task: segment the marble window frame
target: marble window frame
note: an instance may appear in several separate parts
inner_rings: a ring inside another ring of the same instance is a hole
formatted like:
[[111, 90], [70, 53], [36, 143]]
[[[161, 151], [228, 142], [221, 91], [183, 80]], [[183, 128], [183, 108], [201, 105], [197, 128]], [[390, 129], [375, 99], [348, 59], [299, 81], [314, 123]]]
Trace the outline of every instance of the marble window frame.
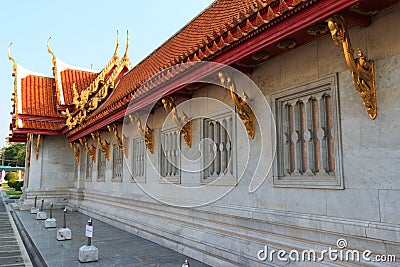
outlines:
[[[132, 138], [131, 145], [130, 149], [132, 159], [131, 157], [130, 163], [131, 169], [130, 168], [131, 174], [131, 180], [129, 180], [133, 183], [145, 183], [146, 181], [146, 167], [147, 149], [145, 145], [145, 143], [142, 136], [137, 136]], [[143, 152], [143, 175], [141, 176], [135, 176], [135, 149], [135, 143], [139, 140], [141, 140]]]
[[88, 153], [86, 153], [86, 164], [85, 177], [85, 181], [88, 182], [92, 182], [93, 178], [92, 180], [93, 173], [94, 163], [92, 159]]
[[[273, 167], [273, 186], [276, 187], [313, 188], [330, 189], [344, 189], [344, 179], [343, 175], [341, 134], [340, 115], [339, 89], [338, 74], [328, 76], [300, 85], [285, 89], [271, 95], [272, 109], [276, 123], [277, 151]], [[283, 169], [283, 150], [282, 115], [281, 109], [279, 108], [282, 102], [288, 99], [303, 98], [316, 93], [329, 91], [331, 99], [332, 113], [332, 125], [334, 145], [334, 151], [335, 175], [330, 175], [286, 176], [282, 175]]]
[[[217, 120], [222, 118], [226, 118], [230, 117], [232, 122], [230, 135], [231, 137], [231, 160], [230, 164], [232, 164], [232, 175], [223, 175], [216, 177], [208, 176], [210, 177], [205, 177], [205, 171], [204, 160], [201, 161], [201, 177], [200, 184], [205, 185], [230, 186], [237, 184], [237, 149], [236, 145], [237, 137], [236, 123], [237, 117], [235, 113], [235, 107], [228, 108], [208, 113], [202, 119], [200, 125], [200, 136], [202, 141], [205, 137], [205, 133], [204, 122], [209, 119]], [[202, 151], [206, 151], [205, 144], [203, 142]]]
[[[105, 182], [106, 174], [107, 165], [107, 161], [105, 156], [101, 150], [99, 149], [97, 149], [98, 153], [97, 167], [97, 177], [96, 181], [99, 182]], [[101, 175], [102, 173], [100, 172], [101, 168], [101, 165], [103, 161], [104, 163], [104, 170], [102, 177]]]
[[[159, 154], [159, 183], [167, 183], [180, 184], [181, 182], [181, 176], [182, 172], [181, 171], [181, 152], [182, 140], [181, 135], [178, 128], [175, 126], [168, 126], [163, 129], [159, 131], [159, 140], [160, 140], [158, 148]], [[179, 150], [178, 156], [179, 164], [178, 170], [179, 174], [172, 176], [164, 176], [163, 173], [163, 157], [166, 157], [163, 153], [163, 147], [162, 141], [164, 137], [165, 134], [171, 133], [175, 131], [178, 137], [177, 139], [179, 144], [178, 146], [177, 146]]]
[[[124, 156], [122, 150], [116, 142], [113, 142], [112, 145], [112, 152], [111, 167], [112, 173], [111, 182], [122, 182], [123, 180], [123, 168], [124, 162], [123, 164], [124, 158]], [[118, 150], [118, 152], [121, 157], [122, 158], [118, 159], [115, 158], [116, 154], [116, 150]], [[116, 177], [116, 170], [120, 170], [120, 177]], [[116, 166], [114, 166], [118, 164], [120, 164], [119, 168]]]

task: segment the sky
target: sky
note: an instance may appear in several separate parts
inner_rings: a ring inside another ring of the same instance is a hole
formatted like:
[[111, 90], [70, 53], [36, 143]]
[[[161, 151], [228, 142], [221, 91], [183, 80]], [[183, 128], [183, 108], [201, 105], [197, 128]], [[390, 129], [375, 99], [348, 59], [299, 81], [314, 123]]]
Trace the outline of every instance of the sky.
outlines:
[[92, 67], [96, 70], [101, 70], [112, 56], [115, 48], [117, 30], [119, 31], [120, 41], [119, 55], [123, 55], [126, 41], [126, 31], [128, 30], [130, 39], [129, 54], [132, 64], [136, 65], [192, 19], [211, 4], [214, 0], [156, 0], [150, 1], [124, 0], [115, 1], [95, 0], [76, 0], [60, 1], [38, 0], [22, 0], [18, 1], [3, 1], [0, 5], [0, 90], [0, 148], [6, 145], [5, 138], [10, 134], [9, 127], [11, 119], [11, 100], [13, 89], [12, 62], [7, 59], [8, 46], [12, 41], [11, 54], [21, 66], [30, 70], [52, 76], [52, 70], [51, 56], [47, 53], [46, 42], [51, 37], [50, 45], [53, 51], [60, 60], [71, 65], [84, 68]]

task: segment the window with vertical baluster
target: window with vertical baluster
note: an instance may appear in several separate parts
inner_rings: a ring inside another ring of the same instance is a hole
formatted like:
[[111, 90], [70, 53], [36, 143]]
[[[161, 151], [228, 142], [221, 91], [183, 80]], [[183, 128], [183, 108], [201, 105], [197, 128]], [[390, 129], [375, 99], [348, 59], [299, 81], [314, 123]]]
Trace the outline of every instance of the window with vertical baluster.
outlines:
[[275, 114], [277, 130], [277, 154], [274, 172], [274, 185], [279, 186], [314, 188], [343, 188], [343, 180], [341, 158], [340, 125], [337, 77], [335, 75], [277, 93], [272, 96]]
[[121, 148], [116, 144], [117, 143], [113, 144], [113, 157], [112, 164], [113, 162], [112, 169], [112, 181], [115, 182], [122, 182], [123, 162], [123, 153]]
[[181, 143], [180, 131], [176, 128], [172, 128], [170, 129], [166, 129], [161, 132], [161, 140], [160, 163], [160, 170], [161, 178], [160, 182], [180, 183], [181, 171], [180, 169], [181, 165], [181, 153], [180, 149]]
[[106, 161], [106, 160], [105, 156], [100, 149], [98, 149], [98, 156], [97, 173], [98, 173], [97, 180], [99, 182], [104, 182], [105, 180]]
[[88, 155], [90, 154], [86, 154], [86, 180], [87, 182], [91, 182], [92, 180], [93, 165], [93, 161], [92, 158]]
[[225, 111], [207, 115], [208, 118], [203, 120], [202, 127], [203, 161], [203, 168], [202, 183], [208, 183], [212, 182], [217, 185], [230, 185], [235, 183], [235, 145], [234, 147], [235, 129], [233, 110]]
[[133, 139], [132, 144], [132, 150], [133, 148], [132, 155], [132, 182], [145, 182], [145, 166], [146, 150], [145, 143], [142, 137], [138, 137]]

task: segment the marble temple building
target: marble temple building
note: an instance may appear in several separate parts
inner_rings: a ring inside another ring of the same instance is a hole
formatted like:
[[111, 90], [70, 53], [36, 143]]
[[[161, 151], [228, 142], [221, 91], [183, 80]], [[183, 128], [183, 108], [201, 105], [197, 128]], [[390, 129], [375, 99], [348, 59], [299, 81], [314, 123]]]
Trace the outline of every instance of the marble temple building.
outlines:
[[[101, 71], [75, 67], [59, 59], [48, 39], [49, 66], [54, 72], [50, 77], [29, 70], [19, 65], [9, 49], [14, 85], [10, 142], [27, 142], [25, 183], [19, 209], [31, 209], [35, 196], [53, 202], [55, 207], [78, 211], [133, 233], [213, 266], [277, 266], [290, 264], [276, 258], [263, 260], [261, 250], [321, 250], [339, 247], [338, 240], [345, 239], [347, 249], [363, 251], [370, 250], [373, 255], [396, 255], [400, 260], [400, 87], [400, 7], [397, 0], [217, 0], [142, 61], [133, 67], [129, 58], [129, 38], [120, 44], [118, 40], [108, 62]], [[332, 266], [342, 266], [342, 262], [333, 260], [326, 256], [324, 260]], [[354, 265], [379, 266], [365, 260]]]

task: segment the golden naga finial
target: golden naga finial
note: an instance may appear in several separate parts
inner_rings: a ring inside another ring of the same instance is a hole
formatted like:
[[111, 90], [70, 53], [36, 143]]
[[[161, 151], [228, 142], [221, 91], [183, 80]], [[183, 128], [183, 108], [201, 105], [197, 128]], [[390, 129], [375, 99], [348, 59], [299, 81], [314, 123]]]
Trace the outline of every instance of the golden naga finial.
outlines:
[[11, 56], [11, 47], [13, 43], [11, 42], [8, 47], [8, 59], [13, 62], [13, 72], [16, 72], [17, 70], [17, 63], [15, 59]]
[[221, 72], [220, 71], [218, 75], [222, 85], [230, 90], [231, 97], [235, 105], [238, 115], [243, 122], [248, 133], [250, 138], [254, 139], [255, 129], [254, 121], [255, 117], [253, 112], [248, 103], [249, 101], [248, 97], [244, 91], [241, 97], [238, 96], [236, 92], [236, 86], [234, 81], [227, 75]]
[[354, 58], [354, 50], [351, 44], [348, 31], [347, 26], [343, 17], [339, 15], [336, 15], [328, 19], [328, 26], [333, 40], [337, 46], [342, 45], [345, 60], [348, 67], [351, 72], [355, 88], [359, 93], [363, 101], [363, 103], [371, 120], [375, 119], [377, 115], [377, 109], [376, 92], [374, 68], [374, 61], [365, 57], [360, 48], [357, 49], [357, 58]]
[[125, 52], [123, 58], [124, 59], [128, 58], [128, 54], [129, 42], [129, 32], [127, 29], [127, 36], [126, 45]]
[[117, 60], [119, 58], [118, 54], [119, 40], [119, 33], [117, 29], [117, 31], [116, 46], [113, 57], [113, 59]]
[[50, 45], [51, 37], [49, 37], [46, 44], [47, 46], [48, 53], [51, 54], [53, 59], [51, 60], [54, 62], [52, 62], [55, 67], [56, 61], [56, 57], [53, 51], [51, 50]]

